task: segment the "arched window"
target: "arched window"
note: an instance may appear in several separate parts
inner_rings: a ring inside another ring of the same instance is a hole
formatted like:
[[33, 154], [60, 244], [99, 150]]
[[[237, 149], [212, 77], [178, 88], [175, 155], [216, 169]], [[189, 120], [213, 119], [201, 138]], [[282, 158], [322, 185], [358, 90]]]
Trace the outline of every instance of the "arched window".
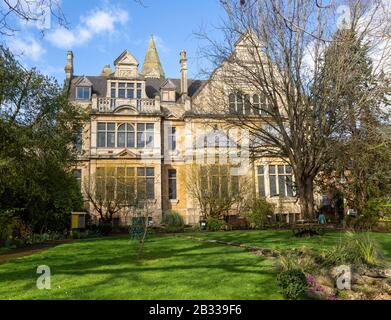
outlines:
[[256, 114], [260, 114], [260, 107], [259, 100], [259, 96], [258, 94], [254, 94], [253, 97], [253, 113]]
[[244, 113], [244, 103], [243, 99], [244, 100], [242, 95], [238, 94], [237, 97], [237, 113], [241, 115], [245, 114]]
[[229, 96], [229, 112], [233, 114], [234, 113], [236, 113], [236, 99], [235, 94], [232, 94], [232, 92]]
[[134, 148], [135, 142], [135, 138], [134, 127], [130, 124], [122, 124], [118, 126], [117, 133], [117, 147], [122, 148], [126, 147], [130, 148]]

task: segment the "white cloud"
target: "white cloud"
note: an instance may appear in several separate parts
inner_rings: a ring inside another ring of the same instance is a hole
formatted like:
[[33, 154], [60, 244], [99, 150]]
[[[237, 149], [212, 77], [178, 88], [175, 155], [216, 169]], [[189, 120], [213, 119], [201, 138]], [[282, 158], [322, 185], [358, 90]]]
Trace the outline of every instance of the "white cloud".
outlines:
[[64, 28], [57, 28], [56, 30], [51, 33], [47, 36], [48, 39], [53, 45], [57, 47], [64, 48], [72, 47], [76, 41], [76, 37], [74, 33]]
[[81, 17], [79, 25], [74, 30], [69, 30], [63, 27], [59, 27], [52, 32], [48, 34], [47, 38], [50, 43], [59, 48], [64, 49], [69, 49], [76, 46], [80, 46], [90, 41], [95, 36], [107, 33], [111, 34], [111, 33], [115, 32], [118, 25], [124, 25], [128, 21], [129, 17], [127, 12], [121, 9], [117, 9], [107, 10], [99, 9], [90, 12], [88, 15]]
[[7, 44], [11, 50], [16, 56], [20, 56], [24, 60], [39, 61], [46, 52], [45, 48], [43, 48], [39, 42], [32, 37], [28, 36], [27, 37], [21, 38], [15, 37], [10, 39]]

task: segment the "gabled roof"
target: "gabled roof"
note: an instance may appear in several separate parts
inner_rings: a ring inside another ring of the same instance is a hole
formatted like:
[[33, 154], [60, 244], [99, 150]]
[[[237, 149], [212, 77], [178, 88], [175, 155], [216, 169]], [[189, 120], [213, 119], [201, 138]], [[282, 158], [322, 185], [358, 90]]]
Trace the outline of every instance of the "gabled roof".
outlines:
[[121, 54], [114, 62], [114, 65], [134, 65], [138, 66], [139, 63], [138, 62], [136, 58], [130, 53], [128, 49], [125, 49]]
[[163, 78], [165, 77], [164, 73], [155, 44], [153, 37], [154, 36], [151, 36], [146, 54], [142, 68], [141, 74], [145, 76], [147, 78]]
[[75, 86], [88, 86], [88, 87], [92, 86], [92, 84], [90, 80], [85, 76], [80, 77], [75, 83]]
[[175, 85], [171, 79], [168, 79], [162, 84], [161, 89], [172, 90], [176, 90], [177, 86]]

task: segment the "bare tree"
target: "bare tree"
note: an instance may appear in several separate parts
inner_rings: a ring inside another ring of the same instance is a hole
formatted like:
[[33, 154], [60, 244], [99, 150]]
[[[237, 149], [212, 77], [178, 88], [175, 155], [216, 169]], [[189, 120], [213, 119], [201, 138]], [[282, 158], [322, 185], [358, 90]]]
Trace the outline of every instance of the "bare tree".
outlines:
[[137, 198], [138, 203], [135, 207], [135, 210], [133, 216], [139, 218], [141, 221], [142, 233], [138, 240], [139, 240], [139, 247], [137, 255], [137, 259], [141, 259], [143, 254], [145, 243], [149, 231], [150, 223], [149, 218], [152, 215], [155, 208], [156, 200], [148, 199], [144, 199], [146, 197], [142, 196]]
[[19, 29], [19, 22], [28, 23], [35, 23], [39, 26], [45, 26], [50, 22], [53, 17], [56, 23], [62, 26], [66, 26], [67, 22], [59, 0], [1, 0], [2, 4], [0, 6], [0, 35], [10, 36], [14, 35]]
[[[295, 186], [302, 213], [307, 218], [312, 218], [314, 214], [314, 180], [324, 164], [330, 161], [335, 139], [341, 138], [346, 134], [345, 125], [353, 111], [358, 112], [363, 103], [352, 104], [355, 110], [348, 110], [339, 104], [344, 91], [345, 78], [355, 69], [357, 59], [353, 56], [337, 56], [333, 69], [335, 82], [331, 96], [325, 75], [324, 53], [326, 48], [335, 42], [334, 35], [338, 28], [348, 28], [354, 30], [360, 39], [364, 39], [368, 36], [372, 26], [373, 18], [381, 8], [380, 1], [369, 1], [351, 0], [344, 2], [348, 9], [346, 18], [342, 19], [336, 6], [322, 6], [321, 1], [305, 0], [283, 0], [249, 1], [220, 0], [227, 15], [220, 29], [223, 33], [223, 41], [218, 41], [210, 37], [210, 32], [200, 31], [198, 36], [207, 42], [202, 52], [216, 70], [212, 73], [204, 90], [210, 97], [203, 96], [195, 97], [194, 108], [197, 113], [209, 112], [203, 108], [216, 110], [216, 117], [249, 131], [252, 137], [251, 148], [255, 158], [263, 156], [278, 157], [291, 164], [295, 178]], [[380, 84], [375, 91], [388, 90]], [[370, 100], [372, 96], [366, 96], [363, 101]]]
[[84, 184], [84, 192], [88, 199], [92, 205], [94, 211], [98, 213], [100, 218], [103, 223], [111, 224], [114, 216], [121, 214], [125, 216], [130, 215], [134, 215], [139, 216], [139, 212], [151, 197], [147, 191], [147, 177], [136, 177], [134, 174], [134, 168], [126, 168], [132, 170], [133, 175], [125, 175], [125, 167], [98, 167], [97, 172], [91, 175], [89, 180]]
[[190, 195], [196, 202], [200, 209], [201, 214], [206, 217], [222, 218], [226, 216], [231, 212], [241, 212], [251, 196], [251, 185], [249, 179], [244, 176], [231, 175], [229, 165], [209, 164], [202, 165], [194, 164], [187, 167], [185, 184]]
[[100, 221], [105, 224], [112, 224], [113, 217], [121, 211], [126, 206], [127, 198], [125, 187], [120, 180], [115, 171], [115, 168], [99, 168], [98, 172], [92, 175], [89, 180], [84, 184], [84, 193], [87, 197], [93, 208], [99, 215]]

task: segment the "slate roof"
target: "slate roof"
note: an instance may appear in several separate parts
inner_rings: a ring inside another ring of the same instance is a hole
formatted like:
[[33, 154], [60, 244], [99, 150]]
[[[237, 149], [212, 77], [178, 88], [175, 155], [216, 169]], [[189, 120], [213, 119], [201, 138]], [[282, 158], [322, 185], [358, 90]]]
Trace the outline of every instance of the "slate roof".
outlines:
[[[174, 78], [166, 79], [163, 78], [159, 79], [147, 78], [149, 79], [145, 79], [146, 83], [146, 93], [149, 98], [153, 99], [160, 92], [160, 88], [164, 85], [167, 80], [169, 80], [176, 86], [177, 100], [179, 99], [180, 91], [180, 79], [172, 79]], [[103, 76], [85, 76], [92, 84], [92, 94], [96, 93], [98, 97], [105, 97], [107, 92], [107, 82], [108, 78]], [[205, 81], [206, 80], [196, 80], [188, 79], [188, 94], [191, 98], [200, 88]], [[74, 76], [71, 83], [70, 100], [75, 100], [75, 85], [82, 76]]]

